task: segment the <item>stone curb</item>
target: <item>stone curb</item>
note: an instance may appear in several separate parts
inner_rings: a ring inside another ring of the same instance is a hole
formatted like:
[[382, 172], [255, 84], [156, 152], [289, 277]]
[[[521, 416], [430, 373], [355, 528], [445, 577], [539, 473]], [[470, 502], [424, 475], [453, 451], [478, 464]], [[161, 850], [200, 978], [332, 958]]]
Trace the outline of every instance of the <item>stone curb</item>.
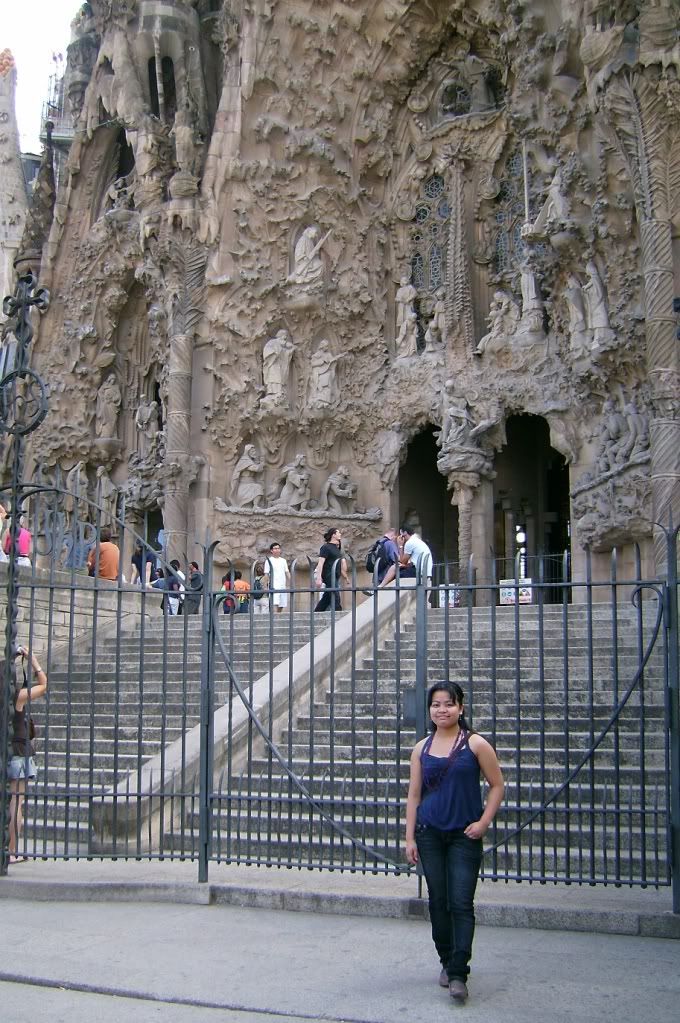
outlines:
[[[165, 903], [226, 906], [379, 918], [428, 920], [429, 916], [426, 901], [407, 897], [346, 894], [230, 884], [187, 882], [94, 882], [86, 883], [4, 879], [0, 880], [0, 898], [58, 902]], [[476, 906], [477, 923], [484, 926], [626, 935], [680, 940], [680, 916], [669, 912], [650, 913], [633, 910], [598, 909], [567, 909], [563, 907], [498, 902], [490, 904], [478, 899]]]

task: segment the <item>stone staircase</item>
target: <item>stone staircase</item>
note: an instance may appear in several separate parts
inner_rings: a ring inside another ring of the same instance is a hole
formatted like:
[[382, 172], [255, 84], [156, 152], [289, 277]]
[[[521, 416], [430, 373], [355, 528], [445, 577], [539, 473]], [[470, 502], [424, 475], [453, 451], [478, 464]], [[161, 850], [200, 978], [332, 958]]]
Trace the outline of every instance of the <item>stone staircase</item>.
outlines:
[[[138, 775], [143, 764], [162, 752], [196, 726], [200, 719], [201, 617], [160, 617], [145, 624], [143, 638], [139, 632], [98, 642], [96, 656], [83, 652], [72, 657], [68, 666], [57, 662], [51, 666], [48, 698], [35, 706], [34, 715], [38, 728], [39, 781], [29, 789], [24, 840], [29, 854], [87, 856], [97, 838], [97, 810], [113, 787], [123, 783], [136, 799]], [[311, 627], [317, 633], [328, 626], [325, 616], [311, 617], [303, 613], [295, 616], [291, 625], [290, 615], [256, 616], [252, 620], [246, 615], [225, 616], [220, 628], [237, 678], [246, 683], [268, 673], [294, 650], [309, 642]], [[223, 660], [217, 655], [215, 665], [215, 706], [219, 706], [229, 699], [230, 684]], [[173, 799], [181, 784], [169, 776], [164, 782]], [[125, 848], [134, 850], [135, 835], [126, 836]], [[193, 785], [195, 766], [190, 772]]]
[[[339, 868], [379, 868], [384, 858], [400, 864], [403, 810], [408, 778], [408, 758], [416, 735], [400, 721], [404, 695], [415, 679], [415, 627], [410, 625], [396, 641], [383, 643], [377, 658], [365, 658], [350, 677], [336, 678], [333, 690], [315, 694], [311, 707], [299, 708], [293, 726], [278, 735], [278, 747], [291, 768], [339, 828], [335, 830], [307, 801], [271, 756], [254, 756], [247, 770], [232, 785], [217, 784], [214, 856], [238, 862], [315, 867], [331, 858]], [[495, 650], [492, 646], [488, 609], [448, 611], [448, 660], [446, 659], [445, 611], [428, 612], [429, 681], [447, 677], [462, 683], [474, 727], [494, 743], [507, 780], [506, 800], [486, 843], [490, 846], [508, 837], [562, 784], [604, 728], [616, 705], [638, 668], [637, 611], [631, 607], [617, 607], [617, 652], [614, 656], [610, 607], [597, 604], [592, 613], [592, 648], [585, 607], [569, 607], [566, 654], [561, 608], [543, 609], [543, 658], [539, 650], [539, 615], [537, 607], [521, 608], [520, 646], [516, 644], [514, 608], [497, 608]], [[561, 797], [527, 829], [485, 860], [485, 873], [510, 878], [620, 880], [636, 883], [666, 883], [665, 823], [667, 774], [664, 723], [663, 656], [659, 641], [645, 672], [643, 692], [637, 687], [615, 727]], [[350, 842], [340, 829], [349, 833], [378, 857]], [[643, 617], [646, 638], [652, 622], [652, 608]]]

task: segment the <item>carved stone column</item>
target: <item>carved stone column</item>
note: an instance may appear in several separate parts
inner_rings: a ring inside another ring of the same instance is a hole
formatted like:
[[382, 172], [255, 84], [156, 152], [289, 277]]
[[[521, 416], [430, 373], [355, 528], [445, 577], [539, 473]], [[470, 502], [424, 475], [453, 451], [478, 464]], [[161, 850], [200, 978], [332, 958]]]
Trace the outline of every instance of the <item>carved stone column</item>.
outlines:
[[458, 553], [460, 568], [458, 581], [465, 582], [467, 578], [469, 560], [473, 553], [472, 544], [472, 506], [474, 494], [473, 485], [458, 478], [454, 478], [452, 485], [453, 492], [452, 503], [458, 510]]
[[189, 494], [188, 462], [190, 455], [191, 393], [193, 337], [187, 334], [177, 334], [170, 339], [166, 436], [166, 466], [178, 465], [182, 470], [172, 474], [166, 483], [164, 493], [164, 525], [166, 532], [169, 557], [183, 557], [187, 549]]
[[[675, 321], [672, 310], [674, 284], [671, 225], [670, 221], [646, 220], [641, 225], [642, 265], [645, 293], [646, 315], [647, 363], [652, 396], [652, 415], [650, 431], [652, 497], [655, 522], [667, 524], [670, 510], [677, 522], [680, 506], [680, 423], [677, 412], [680, 395], [679, 355]], [[654, 537], [655, 559], [658, 568], [663, 567], [666, 559], [665, 538], [658, 529]]]
[[[646, 357], [648, 378], [651, 386], [652, 412], [650, 435], [653, 521], [667, 523], [671, 510], [676, 521], [680, 515], [680, 422], [677, 411], [680, 394], [680, 359], [672, 309], [673, 281], [672, 223], [676, 216], [678, 184], [680, 173], [679, 111], [676, 103], [668, 103], [658, 66], [612, 76], [607, 84], [601, 111], [603, 119], [614, 134], [619, 152], [626, 159], [634, 191], [641, 241], [641, 257], [646, 313]], [[666, 556], [662, 536], [657, 527], [653, 538], [657, 571], [664, 570]]]

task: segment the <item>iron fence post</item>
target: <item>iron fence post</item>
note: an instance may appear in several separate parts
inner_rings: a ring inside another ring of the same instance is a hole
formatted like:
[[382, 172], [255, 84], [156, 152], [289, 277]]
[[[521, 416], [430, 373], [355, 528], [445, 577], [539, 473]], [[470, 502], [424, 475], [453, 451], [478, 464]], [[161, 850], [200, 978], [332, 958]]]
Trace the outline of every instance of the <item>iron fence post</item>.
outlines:
[[[25, 496], [23, 483], [24, 437], [38, 428], [45, 418], [48, 409], [46, 390], [41, 378], [28, 367], [28, 349], [34, 335], [30, 315], [32, 306], [43, 312], [49, 307], [49, 291], [39, 287], [31, 271], [19, 277], [14, 295], [4, 298], [2, 310], [7, 318], [3, 333], [4, 343], [0, 349], [0, 431], [11, 437], [11, 509], [5, 639], [5, 661], [2, 681], [3, 698], [0, 702], [0, 839], [0, 877], [7, 874], [9, 858], [10, 820], [10, 797], [7, 770], [11, 726], [10, 713], [14, 695], [13, 685], [18, 613], [19, 583], [18, 569], [20, 522]], [[9, 334], [14, 334], [14, 341], [10, 340]]]
[[211, 809], [211, 800], [214, 752], [213, 745], [214, 689], [214, 654], [215, 644], [212, 590], [212, 567], [213, 553], [217, 542], [210, 543], [208, 538], [204, 547], [202, 618], [202, 630], [200, 692], [200, 746], [199, 771], [199, 882], [204, 883], [208, 881], [208, 867], [212, 832]]
[[667, 618], [666, 622], [668, 651], [668, 684], [671, 768], [670, 772], [671, 794], [671, 869], [673, 912], [680, 915], [680, 689], [679, 664], [678, 589], [677, 552], [678, 528], [673, 528], [672, 518], [666, 534], [667, 544], [667, 582], [666, 605]]
[[[424, 737], [427, 731], [426, 716], [427, 658], [427, 579], [425, 575], [425, 565], [419, 564], [416, 570], [416, 661], [415, 684], [415, 713], [416, 735], [418, 739]], [[421, 554], [420, 561], [422, 562], [425, 556]]]

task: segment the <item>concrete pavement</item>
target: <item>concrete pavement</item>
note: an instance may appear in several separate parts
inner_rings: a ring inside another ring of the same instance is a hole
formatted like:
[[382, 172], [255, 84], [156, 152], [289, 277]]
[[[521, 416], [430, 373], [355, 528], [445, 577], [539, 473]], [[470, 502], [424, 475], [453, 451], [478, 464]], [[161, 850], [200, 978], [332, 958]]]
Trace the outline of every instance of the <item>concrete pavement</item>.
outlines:
[[[0, 878], [0, 898], [55, 901], [158, 902], [231, 905], [318, 913], [406, 919], [426, 919], [426, 902], [419, 898], [416, 876], [368, 875], [323, 871], [274, 869], [210, 863], [209, 885], [198, 884], [196, 863], [173, 860], [155, 861], [95, 860], [45, 861], [31, 861], [10, 867], [9, 877]], [[637, 935], [680, 939], [680, 915], [673, 915], [670, 888], [654, 889], [503, 883], [486, 882], [478, 885], [477, 914], [479, 922], [486, 925]]]
[[404, 1017], [443, 1023], [459, 1012], [485, 1023], [526, 1023], [534, 1020], [555, 1023], [639, 1023], [640, 1018], [654, 1018], [655, 1023], [675, 1023], [680, 996], [680, 943], [670, 939], [484, 926], [477, 927], [468, 1005], [457, 1008], [436, 982], [438, 969], [425, 920], [345, 916], [216, 905], [135, 902], [44, 902], [13, 898], [3, 900], [0, 934], [0, 1020], [4, 1023], [110, 1023], [217, 1023], [261, 1023], [266, 1018], [343, 1020], [352, 1023], [389, 1023]]

